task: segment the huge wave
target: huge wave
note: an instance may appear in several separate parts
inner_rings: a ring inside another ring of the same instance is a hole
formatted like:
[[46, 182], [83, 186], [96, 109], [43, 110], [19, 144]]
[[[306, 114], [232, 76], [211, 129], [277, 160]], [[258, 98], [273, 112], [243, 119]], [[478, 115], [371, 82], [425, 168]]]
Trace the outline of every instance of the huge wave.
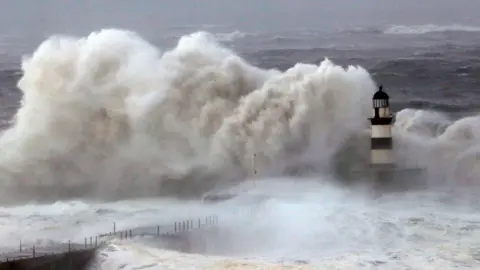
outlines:
[[[377, 87], [367, 70], [358, 66], [341, 67], [326, 59], [317, 65], [299, 63], [286, 70], [265, 70], [251, 65], [230, 49], [223, 47], [210, 33], [198, 32], [181, 38], [174, 49], [162, 51], [132, 32], [108, 28], [85, 37], [53, 36], [44, 41], [33, 54], [23, 59], [22, 66], [23, 75], [17, 85], [24, 95], [11, 127], [4, 131], [0, 140], [0, 159], [3, 199], [91, 196], [102, 197], [168, 195], [198, 195], [218, 184], [242, 180], [249, 176], [254, 166], [260, 175], [282, 174], [308, 167], [310, 173], [330, 174], [340, 159], [347, 157], [355, 162], [356, 153], [368, 150], [367, 119], [371, 112], [371, 96]], [[439, 113], [405, 109], [397, 115], [395, 134], [399, 163], [428, 167], [432, 179], [474, 180], [480, 171], [477, 162], [479, 128], [477, 116], [454, 121]]]

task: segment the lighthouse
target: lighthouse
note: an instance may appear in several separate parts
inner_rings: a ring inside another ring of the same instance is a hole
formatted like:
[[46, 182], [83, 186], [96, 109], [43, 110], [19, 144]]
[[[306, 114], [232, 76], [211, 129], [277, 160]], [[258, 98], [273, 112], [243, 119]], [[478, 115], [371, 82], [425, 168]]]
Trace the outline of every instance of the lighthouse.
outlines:
[[426, 177], [425, 170], [421, 168], [413, 167], [398, 166], [397, 162], [394, 155], [394, 144], [392, 136], [393, 115], [390, 111], [389, 105], [389, 96], [383, 89], [383, 85], [380, 85], [377, 92], [373, 94], [372, 101], [373, 109], [371, 118], [369, 118], [371, 123], [370, 154], [370, 165], [368, 169], [370, 177], [374, 182], [374, 186], [379, 190], [385, 190], [396, 191], [407, 190], [413, 188], [422, 188], [426, 187]]
[[[427, 172], [425, 168], [418, 167], [414, 164], [408, 164], [403, 160], [397, 160], [395, 152], [395, 145], [393, 134], [394, 115], [390, 109], [390, 100], [389, 96], [384, 90], [383, 86], [380, 85], [377, 92], [374, 93], [372, 99], [372, 114], [368, 119], [370, 122], [370, 135], [368, 146], [366, 145], [366, 151], [361, 154], [349, 151], [355, 151], [355, 146], [343, 152], [354, 158], [343, 164], [337, 168], [337, 178], [348, 185], [359, 183], [364, 183], [371, 186], [375, 191], [381, 192], [394, 192], [427, 187]], [[365, 160], [361, 161], [355, 158], [357, 155]], [[364, 139], [369, 139], [367, 135]]]
[[393, 155], [392, 125], [393, 121], [393, 117], [389, 109], [389, 97], [387, 93], [383, 91], [383, 86], [380, 84], [378, 91], [373, 96], [373, 113], [371, 118], [369, 118], [371, 125], [370, 161], [370, 165], [373, 167], [394, 167], [395, 162]]

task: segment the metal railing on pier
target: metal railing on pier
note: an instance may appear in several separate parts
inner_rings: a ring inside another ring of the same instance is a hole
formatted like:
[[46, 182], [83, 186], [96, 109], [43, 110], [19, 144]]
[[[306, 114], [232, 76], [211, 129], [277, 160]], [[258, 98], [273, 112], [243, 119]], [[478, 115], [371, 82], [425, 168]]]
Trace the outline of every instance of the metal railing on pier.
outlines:
[[137, 228], [125, 230], [117, 230], [116, 223], [113, 223], [113, 229], [111, 232], [100, 234], [95, 236], [85, 237], [83, 243], [74, 242], [70, 240], [64, 243], [59, 243], [53, 246], [36, 246], [24, 245], [20, 242], [18, 250], [14, 250], [0, 255], [0, 261], [12, 261], [23, 260], [31, 258], [37, 258], [45, 256], [57, 255], [73, 252], [83, 251], [96, 249], [114, 239], [127, 239], [142, 236], [154, 236], [158, 237], [167, 236], [172, 236], [200, 229], [211, 228], [218, 225], [218, 216], [207, 216], [203, 218], [192, 219], [175, 222], [172, 224]]

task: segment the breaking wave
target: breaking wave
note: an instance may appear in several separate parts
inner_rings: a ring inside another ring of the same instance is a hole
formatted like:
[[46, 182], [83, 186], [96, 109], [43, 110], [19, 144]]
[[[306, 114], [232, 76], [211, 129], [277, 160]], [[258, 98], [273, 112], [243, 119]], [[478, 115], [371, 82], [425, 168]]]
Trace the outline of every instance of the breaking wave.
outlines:
[[384, 30], [384, 34], [423, 34], [439, 32], [480, 32], [480, 26], [472, 26], [456, 24], [452, 25], [444, 25], [427, 24], [423, 25], [413, 25], [409, 26], [405, 25], [395, 25], [391, 26]]
[[[132, 32], [112, 29], [92, 33], [88, 37], [53, 36], [44, 41], [33, 54], [24, 59], [22, 65], [23, 75], [17, 84], [24, 97], [11, 127], [5, 130], [0, 140], [0, 160], [3, 198], [58, 198], [64, 196], [97, 196], [102, 198], [123, 196], [176, 195], [198, 195], [218, 184], [241, 180], [248, 176], [255, 165], [260, 175], [272, 173], [284, 174], [288, 167], [310, 166], [317, 173], [331, 173], [346, 144], [357, 145], [364, 151], [368, 146], [367, 119], [371, 111], [371, 96], [376, 86], [369, 73], [360, 66], [341, 67], [326, 59], [317, 65], [299, 63], [285, 71], [261, 69], [251, 65], [232, 51], [224, 47], [209, 33], [201, 32], [182, 37], [175, 48], [162, 51]], [[437, 174], [455, 173], [460, 177], [473, 179], [478, 170], [475, 161], [478, 138], [478, 117], [471, 117], [454, 122], [437, 113], [406, 109], [397, 115], [398, 153], [400, 163], [415, 163], [429, 168]], [[355, 151], [346, 153], [350, 159]]]

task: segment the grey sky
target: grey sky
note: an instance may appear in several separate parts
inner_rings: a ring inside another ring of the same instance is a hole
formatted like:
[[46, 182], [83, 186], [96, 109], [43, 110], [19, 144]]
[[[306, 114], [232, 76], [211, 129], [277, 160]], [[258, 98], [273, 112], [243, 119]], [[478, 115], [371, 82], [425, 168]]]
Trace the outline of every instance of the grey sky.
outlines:
[[149, 32], [167, 27], [186, 25], [219, 24], [230, 26], [241, 30], [262, 29], [268, 30], [299, 27], [320, 28], [362, 26], [373, 26], [384, 24], [424, 24], [428, 23], [445, 24], [459, 23], [480, 25], [480, 1], [466, 0], [362, 0], [337, 0], [333, 1], [315, 0], [203, 0], [177, 0], [173, 1], [153, 0], [134, 1], [130, 0], [89, 0], [77, 1], [55, 0], [1, 0], [0, 20], [2, 32], [8, 32], [13, 29], [30, 32], [70, 31], [75, 32], [114, 26]]

